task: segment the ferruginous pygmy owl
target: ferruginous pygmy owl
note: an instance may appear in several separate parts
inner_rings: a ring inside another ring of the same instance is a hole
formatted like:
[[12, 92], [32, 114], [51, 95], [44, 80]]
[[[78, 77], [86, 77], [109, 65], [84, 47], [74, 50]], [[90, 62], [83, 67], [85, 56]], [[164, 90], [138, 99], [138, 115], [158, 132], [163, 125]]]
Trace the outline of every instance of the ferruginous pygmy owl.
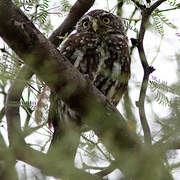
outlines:
[[97, 88], [115, 105], [117, 105], [128, 85], [128, 80], [130, 76], [130, 59], [128, 47], [128, 41], [124, 31], [123, 25], [119, 17], [118, 17], [113, 14], [103, 10], [93, 10], [82, 17], [77, 24], [75, 33], [69, 36], [62, 46], [61, 53], [68, 58], [75, 67], [83, 74], [88, 74], [90, 79]]
[[[107, 97], [109, 101], [115, 105], [117, 105], [127, 88], [128, 82], [130, 75], [130, 58], [128, 46], [128, 40], [125, 34], [124, 30], [123, 25], [119, 17], [107, 11], [97, 9], [99, 10], [94, 10], [86, 14], [81, 18], [77, 24], [76, 28], [76, 32], [70, 35], [61, 46], [61, 52], [81, 73], [89, 76], [89, 78], [98, 89]], [[74, 113], [69, 107], [62, 102], [60, 102], [59, 107], [60, 120], [65, 120], [69, 117], [73, 117]], [[58, 123], [54, 121], [50, 114], [49, 121], [52, 122], [54, 127], [56, 127]], [[53, 109], [56, 111], [58, 109]], [[50, 112], [51, 115], [51, 109]]]

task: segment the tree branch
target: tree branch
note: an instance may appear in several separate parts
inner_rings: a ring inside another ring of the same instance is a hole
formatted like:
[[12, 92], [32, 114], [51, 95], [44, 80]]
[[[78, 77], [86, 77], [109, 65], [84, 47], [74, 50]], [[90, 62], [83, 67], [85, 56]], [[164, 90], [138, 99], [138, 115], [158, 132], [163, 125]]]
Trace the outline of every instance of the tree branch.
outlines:
[[145, 143], [150, 144], [151, 144], [151, 136], [150, 127], [149, 127], [145, 112], [145, 108], [144, 105], [146, 93], [149, 78], [150, 72], [151, 74], [150, 68], [147, 61], [145, 54], [144, 48], [143, 46], [143, 42], [145, 31], [145, 24], [147, 23], [148, 17], [148, 16], [142, 14], [142, 23], [141, 21], [140, 31], [138, 37], [136, 46], [137, 46], [141, 62], [142, 66], [143, 66], [144, 74], [142, 82], [140, 91], [139, 100], [136, 104], [139, 110], [139, 114], [143, 130], [144, 134], [144, 139]]
[[140, 93], [139, 97], [139, 101], [136, 104], [139, 110], [139, 114], [142, 126], [144, 133], [144, 139], [147, 144], [151, 144], [151, 134], [149, 125], [146, 117], [144, 104], [145, 100], [146, 92], [148, 84], [149, 76], [155, 69], [149, 65], [145, 54], [143, 42], [146, 28], [146, 25], [151, 14], [158, 6], [166, 0], [159, 0], [153, 4], [150, 8], [147, 8], [139, 4], [136, 0], [131, 0], [141, 9], [142, 19], [140, 27], [140, 32], [139, 30], [138, 38], [135, 42], [134, 45], [136, 45], [138, 49], [139, 55], [144, 72], [143, 80], [142, 81]]
[[16, 162], [15, 159], [10, 151], [7, 146], [3, 137], [1, 133], [0, 134], [0, 179], [5, 180], [18, 180], [18, 176], [14, 165], [15, 165]]
[[151, 14], [156, 8], [164, 2], [168, 0], [159, 0], [157, 1], [152, 5], [151, 6], [149, 9], [149, 13]]
[[66, 163], [57, 161], [57, 156], [55, 156], [48, 154], [44, 154], [36, 150], [30, 148], [26, 145], [19, 148], [15, 149], [15, 154], [18, 160], [20, 160], [29, 164], [40, 169], [41, 169], [42, 172], [48, 176], [53, 176], [57, 178], [64, 178], [69, 177], [67, 178], [71, 180], [78, 179], [82, 179], [87, 178], [87, 180], [99, 180], [102, 178], [98, 178], [98, 177], [82, 171], [76, 168], [70, 167], [72, 168], [67, 167]]
[[[19, 106], [13, 106], [19, 102], [24, 88], [26, 85], [28, 79], [32, 76], [32, 72], [28, 70], [27, 71], [28, 66], [24, 66], [14, 82], [11, 86], [9, 90], [7, 98], [7, 102], [13, 104], [5, 104], [7, 105], [6, 109], [6, 113], [8, 126], [8, 133], [10, 144], [13, 149], [14, 154], [17, 159], [25, 162], [31, 165], [41, 169], [46, 175], [53, 176], [58, 178], [62, 178], [63, 176], [74, 177], [78, 179], [82, 179], [85, 177], [90, 180], [99, 179], [99, 178], [84, 172], [75, 168], [72, 168], [69, 174], [63, 174], [67, 168], [64, 164], [64, 162], [58, 162], [58, 164], [62, 164], [61, 168], [59, 168], [55, 162], [56, 162], [57, 157], [52, 155], [45, 155], [28, 147], [25, 142], [20, 127], [20, 123]], [[50, 168], [45, 164], [51, 164], [51, 168]], [[18, 79], [22, 79], [23, 76], [24, 80], [25, 81]], [[31, 158], [34, 157], [33, 159]]]
[[[29, 80], [33, 73], [31, 72], [33, 71], [29, 71], [29, 67], [25, 66], [23, 68], [16, 78], [16, 79], [13, 83], [9, 89], [6, 101], [6, 107], [5, 112], [6, 110], [6, 115], [8, 127], [8, 136], [10, 145], [14, 147], [19, 146], [25, 144], [25, 142], [23, 138], [21, 130], [20, 121], [19, 109], [22, 92], [25, 86], [26, 86], [27, 80]], [[22, 76], [23, 78], [25, 80], [22, 80]]]
[[137, 7], [142, 10], [145, 8], [146, 8], [146, 6], [139, 3], [138, 0], [132, 0]]
[[77, 0], [75, 4], [72, 7], [68, 15], [62, 24], [53, 32], [49, 38], [50, 41], [57, 47], [62, 41], [63, 40], [56, 37], [58, 36], [63, 36], [67, 33], [71, 33], [71, 32], [79, 19], [85, 14], [94, 3], [95, 0]]
[[[85, 1], [81, 0], [78, 0], [74, 5], [71, 10], [68, 16], [57, 30], [53, 32], [51, 36], [50, 35], [49, 40], [57, 46], [59, 45], [60, 41], [57, 37], [61, 32], [63, 36], [66, 32], [68, 32], [70, 33], [73, 28], [73, 26], [78, 20], [92, 5], [94, 1], [94, 0]], [[32, 77], [33, 73], [28, 67], [25, 67], [26, 65], [24, 67], [17, 77], [14, 82], [11, 86], [11, 89], [13, 89], [13, 91], [9, 91], [9, 94], [7, 102], [8, 104], [11, 100], [11, 102], [15, 99], [16, 104], [20, 103], [20, 100], [22, 92], [26, 84], [25, 82], [23, 83], [19, 82], [19, 78], [20, 80], [25, 74], [29, 74], [27, 78], [26, 76], [24, 79], [24, 81], [27, 81]], [[12, 115], [11, 112], [15, 112], [13, 113], [17, 115], [17, 117], [21, 117], [18, 115], [19, 111], [19, 107], [15, 108], [11, 106], [9, 106], [7, 107], [10, 117], [9, 115], [9, 120]], [[80, 9], [80, 13], [77, 13], [77, 10]], [[12, 93], [16, 92], [17, 91], [16, 95]], [[10, 122], [12, 122], [11, 120]]]

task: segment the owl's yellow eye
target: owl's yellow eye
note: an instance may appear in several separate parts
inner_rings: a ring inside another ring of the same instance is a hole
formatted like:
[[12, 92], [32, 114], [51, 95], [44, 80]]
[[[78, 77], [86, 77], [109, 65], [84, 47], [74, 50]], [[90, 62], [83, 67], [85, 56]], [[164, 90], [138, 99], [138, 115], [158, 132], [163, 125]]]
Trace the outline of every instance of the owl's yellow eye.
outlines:
[[82, 24], [84, 29], [87, 29], [88, 27], [88, 23], [89, 25], [88, 21], [84, 21], [83, 24]]
[[104, 24], [109, 24], [111, 21], [112, 20], [108, 17], [103, 17], [102, 20]]

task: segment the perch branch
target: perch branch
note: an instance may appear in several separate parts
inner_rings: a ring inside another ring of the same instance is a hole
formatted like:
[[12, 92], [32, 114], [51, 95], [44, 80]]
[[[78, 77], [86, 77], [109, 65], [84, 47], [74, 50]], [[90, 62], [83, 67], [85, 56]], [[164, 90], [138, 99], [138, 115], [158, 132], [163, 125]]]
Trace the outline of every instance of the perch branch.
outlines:
[[[85, 1], [80, 0], [82, 1], [77, 1], [70, 11], [70, 15], [65, 20], [62, 24], [49, 38], [51, 42], [57, 44], [55, 45], [59, 45], [56, 40], [58, 35], [60, 34], [60, 32], [65, 34], [66, 31], [71, 32], [74, 23], [75, 25], [79, 17], [89, 9], [94, 1], [93, 0]], [[26, 85], [27, 81], [30, 79], [33, 74], [31, 70], [25, 65], [21, 71], [18, 75], [14, 82], [11, 86], [8, 96], [7, 103], [8, 104], [14, 101], [14, 99], [17, 104], [20, 103], [20, 100], [22, 93], [23, 90]], [[21, 138], [20, 136], [21, 132], [20, 128], [20, 122], [17, 123], [17, 119], [19, 122], [20, 118], [19, 111], [19, 107], [9, 106], [7, 106], [7, 115], [9, 131], [8, 130], [9, 134], [10, 143], [12, 144], [12, 142], [16, 142], [16, 139], [18, 135], [21, 140], [22, 144], [26, 144], [25, 143]], [[21, 78], [24, 77], [24, 83], [18, 81]], [[79, 8], [81, 12], [82, 13], [77, 13], [77, 9]], [[29, 74], [28, 76], [24, 76], [25, 74]], [[12, 116], [14, 115], [12, 114], [16, 115], [17, 116]], [[67, 19], [71, 19], [70, 21]]]

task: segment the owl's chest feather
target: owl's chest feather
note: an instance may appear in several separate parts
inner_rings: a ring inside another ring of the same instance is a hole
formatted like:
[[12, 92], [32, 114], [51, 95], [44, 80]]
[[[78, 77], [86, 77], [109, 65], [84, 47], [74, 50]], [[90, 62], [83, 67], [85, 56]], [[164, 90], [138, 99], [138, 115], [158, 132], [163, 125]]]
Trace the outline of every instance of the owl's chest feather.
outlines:
[[84, 74], [88, 74], [91, 80], [95, 80], [96, 74], [101, 73], [103, 73], [107, 75], [114, 70], [119, 73], [120, 73], [121, 67], [116, 65], [121, 62], [120, 58], [121, 50], [120, 52], [121, 46], [121, 40], [118, 38], [114, 36], [115, 37], [108, 36], [102, 37], [92, 36], [90, 37], [85, 35], [82, 37], [77, 42], [78, 36], [77, 39], [74, 39], [74, 44], [76, 44], [76, 46], [73, 50], [72, 52], [68, 46], [63, 52], [63, 54], [67, 56], [71, 61], [71, 62], [75, 67], [79, 69], [80, 72]]

